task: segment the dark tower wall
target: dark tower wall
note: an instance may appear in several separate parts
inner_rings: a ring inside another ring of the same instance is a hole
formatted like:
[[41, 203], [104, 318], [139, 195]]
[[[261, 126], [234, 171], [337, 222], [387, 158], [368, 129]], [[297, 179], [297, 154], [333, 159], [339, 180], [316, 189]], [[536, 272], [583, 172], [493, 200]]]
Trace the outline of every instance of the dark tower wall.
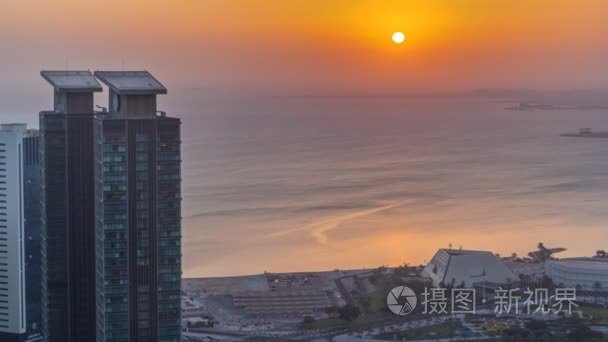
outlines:
[[95, 72], [98, 78], [110, 88], [110, 113], [96, 115], [95, 129], [97, 177], [96, 191], [98, 220], [96, 224], [97, 240], [96, 248], [98, 273], [97, 286], [97, 298], [106, 305], [98, 307], [98, 341], [110, 342], [144, 341], [157, 342], [181, 342], [181, 192], [180, 119], [157, 114], [156, 94], [164, 94], [168, 91], [147, 71], [135, 71], [119, 72]]
[[100, 270], [97, 281], [97, 298], [106, 304], [99, 307], [97, 340], [111, 342], [144, 341], [179, 341], [181, 332], [180, 292], [181, 288], [181, 230], [180, 119], [153, 116], [127, 118], [120, 114], [106, 114], [96, 116], [95, 133], [97, 145], [95, 151], [97, 180], [96, 189], [97, 204], [96, 241], [97, 266]]
[[67, 115], [67, 170], [66, 174], [67, 178], [68, 214], [67, 220], [68, 226], [67, 246], [68, 268], [69, 275], [68, 280], [69, 319], [70, 341], [95, 341], [95, 272], [94, 249], [94, 227], [95, 223], [94, 200], [93, 115], [89, 114]]
[[92, 92], [81, 92], [73, 93], [62, 91], [55, 90], [54, 103], [54, 111], [57, 112], [69, 114], [73, 114], [92, 113], [94, 106], [94, 97]]
[[40, 145], [41, 181], [41, 246], [42, 256], [41, 260], [42, 274], [42, 316], [43, 332], [48, 342], [63, 341], [68, 341], [68, 288], [67, 219], [68, 204], [66, 168], [67, 164], [66, 151], [66, 115], [52, 112], [42, 112], [40, 116]]
[[42, 276], [43, 302], [42, 315], [43, 329], [48, 342], [95, 342], [96, 323], [94, 233], [95, 219], [94, 204], [94, 152], [93, 121], [94, 115], [93, 92], [101, 91], [101, 87], [89, 71], [44, 71], [40, 74], [54, 86], [54, 110], [40, 113], [41, 213]]
[[23, 139], [24, 201], [24, 214], [25, 222], [24, 226], [25, 234], [26, 286], [26, 318], [27, 320], [26, 341], [38, 341], [42, 340], [41, 313], [41, 298], [42, 294], [41, 285], [42, 281], [41, 276], [41, 248], [40, 229], [41, 223], [40, 186], [39, 137], [37, 133], [32, 132]]
[[150, 95], [146, 94], [138, 95], [120, 95], [110, 89], [109, 103], [110, 111], [114, 113], [121, 113], [128, 117], [147, 116], [155, 116], [157, 110], [156, 95]]
[[91, 109], [91, 114], [42, 113], [40, 122], [43, 151], [41, 155], [42, 159], [43, 219], [43, 241], [46, 260], [43, 261], [43, 278], [47, 283], [46, 308], [43, 312], [49, 342], [60, 341], [94, 341], [95, 319], [94, 211], [93, 138], [93, 115]]
[[43, 313], [49, 342], [60, 341], [94, 341], [95, 315], [94, 212], [93, 139], [93, 115], [91, 109], [91, 114], [72, 114], [42, 113], [40, 126], [43, 143], [42, 161], [43, 209], [43, 241], [46, 259], [43, 263], [43, 277], [47, 283], [46, 309]]

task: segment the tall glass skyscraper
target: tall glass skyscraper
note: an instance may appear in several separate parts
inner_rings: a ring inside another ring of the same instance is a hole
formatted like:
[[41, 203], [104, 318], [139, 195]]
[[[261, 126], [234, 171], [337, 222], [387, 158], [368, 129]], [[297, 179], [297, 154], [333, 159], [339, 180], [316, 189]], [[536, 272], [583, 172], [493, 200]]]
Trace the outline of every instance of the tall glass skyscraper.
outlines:
[[95, 342], [96, 321], [95, 290], [95, 219], [93, 118], [94, 114], [93, 93], [102, 90], [101, 86], [89, 71], [42, 71], [41, 75], [54, 87], [54, 110], [40, 113], [41, 175], [41, 250], [43, 303], [42, 310], [43, 329], [48, 342]]
[[24, 342], [43, 341], [41, 318], [41, 298], [42, 294], [41, 287], [41, 243], [40, 234], [41, 218], [40, 195], [40, 173], [41, 175], [39, 156], [39, 134], [37, 130], [28, 130], [23, 139], [23, 179], [24, 203], [23, 207], [24, 213], [24, 240], [26, 292], [26, 331]]
[[107, 72], [99, 71], [94, 75], [109, 87], [109, 112], [95, 115], [94, 134], [96, 217], [97, 317], [97, 341], [120, 342], [151, 342], [180, 342], [181, 231], [180, 120], [157, 111], [156, 95], [167, 93], [166, 88], [146, 71]]
[[30, 342], [42, 340], [40, 321], [40, 253], [39, 236], [40, 214], [39, 199], [40, 201], [38, 150], [38, 140], [37, 131], [27, 129], [26, 124], [1, 124], [0, 129], [0, 342]]

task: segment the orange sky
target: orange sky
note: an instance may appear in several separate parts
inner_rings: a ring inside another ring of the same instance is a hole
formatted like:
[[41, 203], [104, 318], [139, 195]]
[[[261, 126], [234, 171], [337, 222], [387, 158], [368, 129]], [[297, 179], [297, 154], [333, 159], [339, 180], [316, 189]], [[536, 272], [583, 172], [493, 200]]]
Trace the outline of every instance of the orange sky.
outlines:
[[[125, 68], [145, 68], [155, 71], [168, 85], [254, 85], [267, 87], [294, 85], [380, 89], [435, 87], [523, 86], [532, 87], [595, 87], [607, 85], [604, 60], [608, 52], [608, 2], [601, 0], [564, 1], [465, 0], [436, 1], [312, 0], [177, 0], [173, 1], [67, 0], [42, 1], [22, 0], [0, 2], [0, 44], [2, 48], [0, 72], [25, 86], [39, 75], [33, 71], [43, 68], [65, 68], [66, 62], [70, 68], [120, 68], [124, 61]], [[409, 40], [401, 46], [391, 44], [390, 35], [396, 30], [404, 32]], [[7, 87], [8, 81], [0, 81], [0, 88]]]

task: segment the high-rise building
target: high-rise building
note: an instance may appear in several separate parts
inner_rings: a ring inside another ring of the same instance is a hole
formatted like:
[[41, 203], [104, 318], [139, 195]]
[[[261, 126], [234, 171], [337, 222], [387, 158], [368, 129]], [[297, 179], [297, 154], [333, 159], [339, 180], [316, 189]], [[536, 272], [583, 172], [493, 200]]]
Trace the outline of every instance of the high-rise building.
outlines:
[[26, 135], [23, 140], [23, 175], [24, 183], [23, 187], [24, 191], [24, 226], [25, 232], [24, 239], [24, 245], [26, 272], [26, 314], [27, 328], [24, 342], [43, 341], [41, 318], [41, 298], [42, 294], [41, 287], [41, 237], [40, 233], [41, 219], [40, 196], [40, 178], [41, 172], [39, 158], [39, 134], [38, 130], [28, 130]]
[[181, 223], [180, 120], [157, 111], [157, 94], [166, 94], [166, 88], [147, 71], [98, 72], [94, 75], [109, 87], [109, 112], [95, 115], [95, 164], [97, 297], [97, 341], [120, 342], [150, 341], [175, 342], [181, 341], [180, 310], [181, 266]]
[[41, 203], [42, 297], [42, 316], [43, 330], [48, 342], [84, 342], [95, 341], [96, 322], [95, 289], [95, 219], [93, 125], [94, 110], [93, 93], [102, 90], [101, 86], [89, 71], [42, 71], [40, 75], [54, 87], [54, 110], [40, 112]]
[[40, 276], [39, 227], [40, 221], [39, 192], [38, 136], [36, 131], [27, 129], [26, 124], [1, 124], [0, 129], [0, 342], [30, 342], [43, 340], [40, 328]]

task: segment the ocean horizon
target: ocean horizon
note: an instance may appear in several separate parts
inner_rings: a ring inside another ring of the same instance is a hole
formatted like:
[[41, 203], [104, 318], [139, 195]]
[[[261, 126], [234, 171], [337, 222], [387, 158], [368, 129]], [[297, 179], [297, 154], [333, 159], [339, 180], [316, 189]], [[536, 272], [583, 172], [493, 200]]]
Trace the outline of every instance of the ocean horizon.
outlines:
[[547, 246], [568, 248], [561, 256], [593, 255], [596, 249], [605, 248], [608, 211], [602, 202], [608, 195], [608, 140], [561, 137], [559, 133], [576, 132], [580, 127], [608, 128], [604, 110], [508, 111], [504, 102], [480, 97], [308, 97], [264, 97], [216, 98], [196, 97], [191, 94], [188, 98], [172, 97], [171, 113], [182, 117], [183, 163], [183, 277], [206, 277], [281, 272], [312, 271], [426, 263], [438, 248], [483, 249], [506, 255], [513, 253], [524, 255], [542, 241]]

